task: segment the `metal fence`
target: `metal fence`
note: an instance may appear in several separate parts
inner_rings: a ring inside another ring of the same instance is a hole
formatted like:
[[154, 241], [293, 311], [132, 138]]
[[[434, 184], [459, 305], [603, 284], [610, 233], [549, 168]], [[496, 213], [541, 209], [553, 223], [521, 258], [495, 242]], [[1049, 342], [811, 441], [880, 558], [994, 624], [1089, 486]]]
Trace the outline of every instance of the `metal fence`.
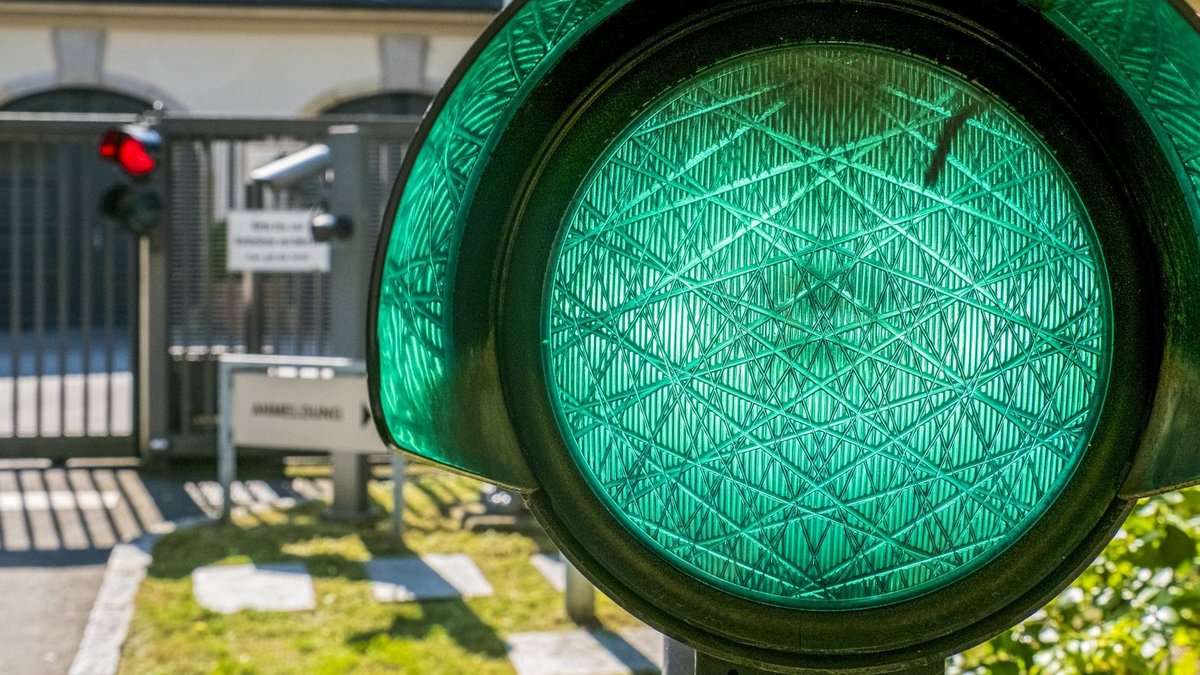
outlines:
[[245, 209], [312, 209], [337, 176], [325, 174], [280, 191], [253, 185], [248, 176], [252, 169], [327, 138], [332, 125], [354, 124], [365, 148], [365, 165], [353, 172], [365, 177], [366, 227], [377, 228], [399, 164], [417, 125], [415, 118], [269, 119], [163, 118], [158, 127], [166, 142], [166, 162], [158, 177], [168, 201], [166, 224], [151, 237], [140, 241], [99, 216], [100, 194], [120, 176], [96, 157], [95, 147], [103, 130], [133, 121], [130, 117], [0, 115], [0, 452], [0, 456], [70, 457], [135, 452], [148, 447], [171, 448], [177, 452], [211, 452], [216, 426], [216, 360], [224, 353], [324, 356], [331, 355], [330, 274], [258, 274], [226, 271], [226, 224], [229, 211]]
[[119, 177], [115, 169], [101, 164], [94, 149], [102, 121], [74, 118], [49, 129], [32, 120], [18, 124], [0, 124], [0, 455], [125, 454], [133, 449], [136, 288], [136, 240], [99, 217], [101, 192]]

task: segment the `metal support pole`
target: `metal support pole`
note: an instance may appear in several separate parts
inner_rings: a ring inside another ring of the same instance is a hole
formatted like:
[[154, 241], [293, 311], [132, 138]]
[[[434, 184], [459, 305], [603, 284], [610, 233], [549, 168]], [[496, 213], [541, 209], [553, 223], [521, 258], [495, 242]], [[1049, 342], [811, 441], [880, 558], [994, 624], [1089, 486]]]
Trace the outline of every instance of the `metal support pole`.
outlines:
[[138, 243], [139, 276], [138, 293], [138, 327], [136, 352], [137, 374], [137, 427], [139, 453], [144, 457], [154, 451], [167, 451], [168, 422], [169, 414], [168, 378], [169, 366], [167, 327], [168, 315], [168, 290], [166, 256], [169, 226], [160, 226], [147, 236], [141, 237]]
[[400, 455], [393, 455], [391, 459], [393, 480], [393, 507], [391, 515], [391, 533], [398, 542], [403, 539], [403, 523], [404, 505], [403, 489], [407, 471], [407, 459]]
[[370, 516], [370, 504], [366, 487], [370, 474], [370, 466], [367, 455], [339, 452], [331, 455], [333, 479], [333, 502], [326, 515], [333, 520], [355, 522]]
[[[334, 177], [330, 193], [330, 209], [332, 213], [348, 218], [351, 223], [350, 236], [331, 242], [331, 324], [330, 345], [331, 353], [339, 357], [362, 359], [366, 354], [365, 333], [371, 263], [374, 252], [374, 242], [370, 240], [366, 191], [366, 144], [364, 135], [357, 125], [344, 125], [329, 128], [328, 144]], [[370, 472], [366, 455], [334, 454], [332, 458], [334, 490], [334, 501], [331, 516], [342, 519], [361, 519], [370, 515], [367, 488]]]
[[232, 408], [232, 369], [228, 363], [220, 362], [218, 366], [218, 394], [220, 399], [218, 408], [221, 412], [218, 423], [218, 446], [217, 469], [222, 499], [219, 516], [222, 522], [229, 522], [232, 513], [231, 496], [232, 485], [236, 475], [236, 458], [231, 420], [229, 412]]
[[[664, 637], [663, 675], [774, 675], [770, 671], [734, 664], [697, 651], [693, 648], [669, 637]], [[897, 675], [945, 675], [945, 664], [936, 664], [902, 668], [892, 671]], [[798, 671], [796, 672], [819, 673], [831, 675], [842, 673], [849, 675], [856, 671], [823, 670], [819, 671]]]
[[593, 584], [573, 565], [569, 561], [565, 561], [566, 569], [566, 581], [565, 596], [567, 615], [576, 624], [582, 626], [590, 626], [597, 624], [596, 609], [596, 590]]

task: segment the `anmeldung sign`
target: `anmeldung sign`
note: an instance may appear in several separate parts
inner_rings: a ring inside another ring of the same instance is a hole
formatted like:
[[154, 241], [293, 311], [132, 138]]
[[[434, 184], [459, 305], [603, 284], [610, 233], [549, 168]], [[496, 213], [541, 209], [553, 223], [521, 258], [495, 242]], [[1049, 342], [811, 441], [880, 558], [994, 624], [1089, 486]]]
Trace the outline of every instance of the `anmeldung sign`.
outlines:
[[279, 377], [261, 372], [235, 372], [232, 376], [232, 421], [233, 443], [238, 446], [342, 452], [372, 452], [384, 450], [373, 424], [368, 404], [366, 375], [325, 378]]
[[233, 272], [328, 272], [330, 268], [330, 245], [314, 242], [311, 231], [311, 214], [307, 211], [255, 211], [233, 211], [228, 214], [227, 241], [227, 270]]

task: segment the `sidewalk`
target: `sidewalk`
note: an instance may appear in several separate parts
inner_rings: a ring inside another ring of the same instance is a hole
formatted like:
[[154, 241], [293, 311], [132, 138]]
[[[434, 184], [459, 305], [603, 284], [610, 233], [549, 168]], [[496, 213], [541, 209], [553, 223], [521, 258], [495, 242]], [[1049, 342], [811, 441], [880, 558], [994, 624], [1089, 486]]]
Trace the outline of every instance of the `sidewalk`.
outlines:
[[83, 468], [47, 468], [41, 463], [0, 462], [0, 596], [3, 600], [6, 630], [0, 632], [0, 672], [57, 675], [68, 672], [102, 579], [110, 550], [121, 541], [139, 536], [162, 524], [163, 515], [133, 467], [121, 464]]
[[[133, 462], [118, 461], [60, 468], [36, 461], [0, 461], [0, 614], [6, 629], [0, 632], [0, 672], [26, 675], [65, 675], [71, 667], [103, 579], [111, 551], [116, 545], [168, 528], [168, 524], [212, 516], [219, 507], [219, 490], [211, 479], [212, 467], [186, 467], [165, 473], [141, 472]], [[251, 481], [237, 486], [233, 501], [253, 507], [258, 502], [307, 497], [290, 491], [281, 477], [278, 481]]]

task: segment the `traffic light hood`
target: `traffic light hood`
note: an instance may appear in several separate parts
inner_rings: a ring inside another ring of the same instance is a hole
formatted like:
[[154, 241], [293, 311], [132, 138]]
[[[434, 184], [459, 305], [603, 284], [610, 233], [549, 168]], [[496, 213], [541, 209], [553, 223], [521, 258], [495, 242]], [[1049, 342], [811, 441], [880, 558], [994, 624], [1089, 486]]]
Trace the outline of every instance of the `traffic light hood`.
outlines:
[[[483, 310], [485, 298], [465, 298], [456, 290], [455, 271], [465, 223], [472, 209], [488, 209], [498, 222], [509, 216], [510, 204], [478, 204], [474, 188], [495, 161], [494, 148], [540, 81], [582, 36], [629, 4], [631, 0], [531, 0], [508, 7], [471, 50], [433, 106], [403, 167], [381, 235], [374, 275], [371, 340], [372, 390], [381, 435], [392, 447], [463, 472], [524, 489], [535, 487], [524, 457], [516, 450], [499, 392], [485, 386], [468, 354], [458, 354], [453, 318], [456, 305]], [[1157, 186], [1162, 191], [1177, 189], [1188, 213], [1171, 215], [1200, 224], [1200, 19], [1184, 5], [1165, 0], [1063, 0], [1027, 3], [1091, 53], [1143, 113], [1143, 121], [1174, 171], [1175, 186]], [[1200, 435], [1200, 394], [1200, 280], [1195, 239], [1184, 227], [1162, 228], [1155, 243], [1163, 264], [1168, 336], [1162, 382], [1153, 419], [1129, 487], [1131, 494], [1150, 494], [1200, 479], [1200, 453], [1193, 452], [1191, 440]], [[456, 336], [461, 341], [491, 340], [496, 336]], [[1104, 109], [1092, 111], [1097, 116], [1113, 114]]]
[[429, 112], [402, 169], [380, 236], [369, 315], [369, 377], [376, 422], [390, 447], [520, 491], [564, 552], [610, 595], [660, 629], [729, 659], [752, 664], [860, 668], [929, 662], [1008, 627], [1050, 598], [1102, 547], [1138, 497], [1200, 482], [1200, 315], [1200, 18], [1167, 0], [1029, 2], [948, 0], [758, 1], [529, 0], [509, 6], [476, 44]]

